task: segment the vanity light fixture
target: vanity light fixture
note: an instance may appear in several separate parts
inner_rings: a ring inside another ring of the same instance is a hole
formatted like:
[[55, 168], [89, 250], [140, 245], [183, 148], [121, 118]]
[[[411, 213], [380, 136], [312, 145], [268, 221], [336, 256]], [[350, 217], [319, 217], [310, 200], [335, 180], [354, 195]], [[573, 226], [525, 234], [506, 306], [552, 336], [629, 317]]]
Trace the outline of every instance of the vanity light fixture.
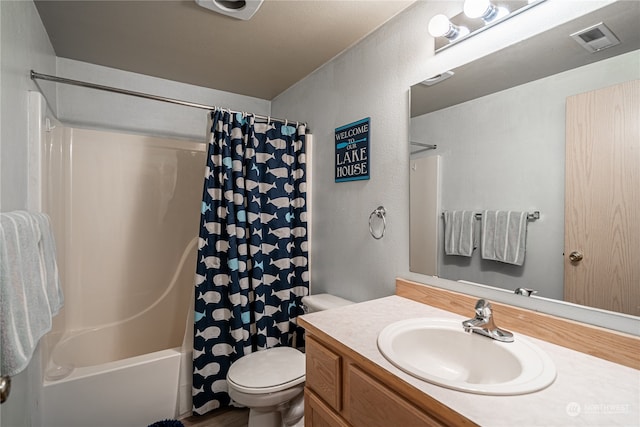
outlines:
[[450, 18], [441, 14], [435, 15], [430, 21], [428, 27], [430, 35], [434, 37], [435, 49], [436, 53], [496, 25], [545, 1], [546, 0], [465, 0], [462, 12]]

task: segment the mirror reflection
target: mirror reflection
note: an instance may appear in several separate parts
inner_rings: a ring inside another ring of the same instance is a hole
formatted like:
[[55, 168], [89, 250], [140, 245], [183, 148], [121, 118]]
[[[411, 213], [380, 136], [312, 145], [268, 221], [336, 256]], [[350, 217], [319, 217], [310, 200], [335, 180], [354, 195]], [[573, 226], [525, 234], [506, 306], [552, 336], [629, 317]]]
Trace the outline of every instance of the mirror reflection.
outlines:
[[[585, 16], [452, 71], [453, 76], [434, 85], [418, 84], [411, 88], [410, 271], [455, 280], [485, 284], [511, 290], [518, 288], [534, 289], [539, 296], [640, 316], [640, 228], [637, 214], [640, 210], [640, 136], [638, 132], [640, 61], [640, 3], [623, 1], [614, 3]], [[602, 23], [621, 43], [592, 53], [569, 35]], [[498, 261], [491, 253], [496, 243], [504, 251], [516, 251]], [[513, 218], [539, 211], [539, 218], [530, 217], [520, 229]], [[508, 228], [500, 230], [504, 215], [492, 211], [513, 211]], [[527, 230], [525, 238], [518, 238], [518, 230]], [[462, 211], [474, 217], [468, 221]], [[445, 234], [445, 211], [448, 225]]]

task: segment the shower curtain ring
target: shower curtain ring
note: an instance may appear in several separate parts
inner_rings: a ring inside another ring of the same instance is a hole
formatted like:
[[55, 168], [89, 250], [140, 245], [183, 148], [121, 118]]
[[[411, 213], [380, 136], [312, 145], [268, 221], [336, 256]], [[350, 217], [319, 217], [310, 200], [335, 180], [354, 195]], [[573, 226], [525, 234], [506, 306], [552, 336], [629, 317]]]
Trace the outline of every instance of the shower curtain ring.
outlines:
[[[383, 206], [379, 206], [370, 214], [369, 219], [369, 229], [370, 233], [374, 239], [378, 240], [383, 237], [386, 230], [386, 211]], [[378, 236], [373, 230], [372, 221], [374, 215], [382, 220], [383, 223], [382, 230]]]

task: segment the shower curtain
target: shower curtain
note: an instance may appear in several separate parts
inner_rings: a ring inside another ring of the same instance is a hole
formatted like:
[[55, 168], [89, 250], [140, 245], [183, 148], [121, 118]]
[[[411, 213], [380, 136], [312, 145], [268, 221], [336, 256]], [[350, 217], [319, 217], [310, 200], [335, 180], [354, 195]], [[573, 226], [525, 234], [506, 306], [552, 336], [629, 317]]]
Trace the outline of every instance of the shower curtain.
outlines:
[[196, 282], [193, 366], [193, 412], [200, 415], [231, 403], [227, 391], [226, 375], [231, 364], [243, 355], [276, 346], [300, 345], [302, 330], [296, 326], [295, 319], [302, 311], [301, 298], [308, 294], [308, 259], [306, 207], [305, 125], [281, 123], [257, 123], [254, 116], [218, 110], [211, 112], [212, 122], [203, 192]]

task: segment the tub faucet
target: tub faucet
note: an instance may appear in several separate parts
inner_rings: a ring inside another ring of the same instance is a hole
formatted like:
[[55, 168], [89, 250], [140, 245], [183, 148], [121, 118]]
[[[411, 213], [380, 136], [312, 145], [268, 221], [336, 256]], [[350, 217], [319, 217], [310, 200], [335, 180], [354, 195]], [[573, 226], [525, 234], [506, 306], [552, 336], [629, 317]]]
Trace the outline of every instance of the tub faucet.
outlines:
[[472, 332], [503, 342], [513, 342], [514, 338], [511, 332], [498, 328], [495, 324], [493, 319], [491, 305], [488, 301], [481, 299], [477, 301], [475, 308], [475, 317], [462, 322], [463, 327], [466, 332]]

